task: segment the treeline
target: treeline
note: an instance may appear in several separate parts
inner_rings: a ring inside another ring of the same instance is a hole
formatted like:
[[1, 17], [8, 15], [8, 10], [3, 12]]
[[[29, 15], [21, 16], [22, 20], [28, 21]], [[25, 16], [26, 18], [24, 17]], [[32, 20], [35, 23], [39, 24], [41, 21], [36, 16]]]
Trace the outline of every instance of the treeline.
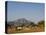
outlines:
[[[41, 21], [39, 21], [39, 22], [35, 24], [34, 22], [26, 23], [19, 23], [18, 26], [23, 26], [21, 27], [26, 26], [31, 26], [29, 25], [34, 26], [41, 26], [39, 27], [43, 26], [44, 28], [45, 24], [45, 21], [43, 20]], [[14, 26], [13, 22], [12, 24], [8, 23], [7, 23], [7, 27], [10, 26]], [[18, 23], [14, 23], [16, 24]], [[18, 25], [16, 25], [16, 26], [17, 26]]]

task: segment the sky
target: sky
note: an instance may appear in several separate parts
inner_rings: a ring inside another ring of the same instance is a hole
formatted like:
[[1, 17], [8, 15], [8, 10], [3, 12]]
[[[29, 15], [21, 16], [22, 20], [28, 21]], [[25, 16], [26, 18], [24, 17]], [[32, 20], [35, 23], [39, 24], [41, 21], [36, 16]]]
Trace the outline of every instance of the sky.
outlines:
[[38, 3], [26, 2], [21, 2], [9, 1], [7, 4], [7, 21], [12, 21], [22, 18], [26, 18], [28, 20], [35, 22], [37, 22], [41, 20], [44, 20], [44, 3]]

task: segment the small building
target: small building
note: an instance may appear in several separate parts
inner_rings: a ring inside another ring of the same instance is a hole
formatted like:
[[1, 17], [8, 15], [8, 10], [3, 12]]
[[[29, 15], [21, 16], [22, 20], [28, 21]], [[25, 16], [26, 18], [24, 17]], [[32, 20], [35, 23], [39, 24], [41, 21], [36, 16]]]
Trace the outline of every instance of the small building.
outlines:
[[18, 32], [19, 31], [23, 29], [23, 27], [17, 27]]

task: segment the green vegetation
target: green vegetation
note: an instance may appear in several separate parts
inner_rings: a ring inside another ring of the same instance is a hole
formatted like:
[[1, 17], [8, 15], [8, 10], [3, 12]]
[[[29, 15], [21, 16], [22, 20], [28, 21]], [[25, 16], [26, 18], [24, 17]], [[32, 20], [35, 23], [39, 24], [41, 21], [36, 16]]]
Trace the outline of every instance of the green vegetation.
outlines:
[[41, 28], [43, 26], [44, 28], [45, 24], [45, 21], [42, 21], [38, 22], [38, 24]]

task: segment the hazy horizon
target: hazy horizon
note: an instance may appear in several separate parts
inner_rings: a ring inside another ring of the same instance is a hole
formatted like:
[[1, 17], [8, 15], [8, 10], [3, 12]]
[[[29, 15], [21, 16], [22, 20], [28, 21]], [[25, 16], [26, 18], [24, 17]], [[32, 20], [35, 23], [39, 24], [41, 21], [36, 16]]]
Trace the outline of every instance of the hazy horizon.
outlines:
[[31, 3], [25, 2], [17, 2], [11, 1], [13, 2], [9, 1], [7, 5], [8, 6], [7, 9], [7, 21], [13, 21], [20, 18], [26, 18], [28, 20], [35, 22], [37, 22], [41, 20], [44, 20], [44, 3], [33, 3], [29, 2]]

